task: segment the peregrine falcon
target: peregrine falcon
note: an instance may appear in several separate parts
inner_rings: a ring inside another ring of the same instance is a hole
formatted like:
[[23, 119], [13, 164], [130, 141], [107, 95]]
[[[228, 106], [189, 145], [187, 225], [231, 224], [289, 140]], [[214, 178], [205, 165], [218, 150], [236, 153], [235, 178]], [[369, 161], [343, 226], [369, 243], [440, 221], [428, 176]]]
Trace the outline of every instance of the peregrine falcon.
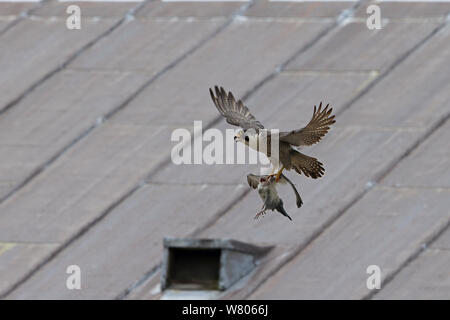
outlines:
[[[220, 114], [224, 117], [229, 124], [241, 127], [236, 134], [234, 138], [235, 140], [243, 143], [259, 152], [264, 152], [272, 163], [273, 169], [271, 176], [276, 175], [275, 181], [278, 182], [284, 169], [289, 170], [293, 169], [299, 174], [303, 174], [314, 179], [322, 177], [325, 171], [323, 164], [313, 157], [308, 156], [296, 150], [296, 147], [312, 145], [320, 141], [323, 136], [328, 132], [331, 124], [335, 123], [335, 116], [331, 115], [332, 111], [328, 104], [322, 110], [322, 101], [319, 105], [319, 109], [314, 106], [313, 116], [307, 125], [303, 128], [279, 133], [279, 151], [277, 160], [271, 157], [271, 136], [270, 132], [264, 133], [265, 135], [261, 132], [264, 127], [250, 112], [241, 100], [236, 101], [232, 93], [226, 91], [221, 87], [215, 86], [215, 95], [211, 88], [209, 89], [211, 97]], [[267, 148], [258, 151], [260, 142], [267, 140]], [[274, 163], [280, 163], [281, 167], [274, 165]], [[275, 169], [279, 169], [276, 174]]]

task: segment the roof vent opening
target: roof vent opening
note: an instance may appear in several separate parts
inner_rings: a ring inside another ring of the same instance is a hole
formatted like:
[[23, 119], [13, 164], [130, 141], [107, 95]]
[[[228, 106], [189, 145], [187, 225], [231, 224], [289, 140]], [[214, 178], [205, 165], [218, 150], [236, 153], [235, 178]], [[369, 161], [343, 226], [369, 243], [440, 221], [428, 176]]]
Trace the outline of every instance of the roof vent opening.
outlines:
[[217, 249], [198, 249], [176, 248], [169, 248], [169, 254], [168, 269], [167, 286], [174, 289], [195, 290], [200, 290], [204, 289], [211, 290], [219, 290], [219, 275], [221, 250]]
[[225, 290], [249, 273], [256, 267], [257, 259], [269, 251], [271, 247], [260, 247], [233, 240], [211, 239], [190, 239], [164, 238], [164, 251], [161, 281], [161, 287], [164, 291], [166, 289], [185, 290]]

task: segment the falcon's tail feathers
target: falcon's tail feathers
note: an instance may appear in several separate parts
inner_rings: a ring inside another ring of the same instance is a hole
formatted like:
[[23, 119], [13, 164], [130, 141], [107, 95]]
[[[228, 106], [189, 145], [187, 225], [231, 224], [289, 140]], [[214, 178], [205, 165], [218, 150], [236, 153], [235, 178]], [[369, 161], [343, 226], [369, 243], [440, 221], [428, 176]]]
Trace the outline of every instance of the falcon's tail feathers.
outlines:
[[317, 158], [310, 157], [301, 153], [293, 149], [290, 151], [291, 155], [291, 162], [293, 167], [297, 173], [301, 174], [303, 173], [306, 177], [310, 177], [316, 179], [322, 177], [325, 171], [323, 164], [316, 159]]

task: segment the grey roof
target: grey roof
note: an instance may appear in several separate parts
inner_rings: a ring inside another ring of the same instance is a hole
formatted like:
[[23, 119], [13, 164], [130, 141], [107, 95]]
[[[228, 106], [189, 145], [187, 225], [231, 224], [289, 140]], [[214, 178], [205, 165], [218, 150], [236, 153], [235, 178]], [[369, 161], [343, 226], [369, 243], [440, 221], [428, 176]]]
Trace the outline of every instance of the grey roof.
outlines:
[[[221, 298], [279, 299], [450, 298], [450, 195], [450, 74], [447, 67], [450, 60], [450, 3], [379, 3], [384, 23], [382, 30], [370, 31], [366, 26], [366, 8], [372, 1], [319, 3], [272, 3], [265, 1], [218, 3], [82, 3], [82, 30], [76, 31], [65, 28], [66, 4], [51, 0], [40, 3], [0, 3], [0, 297], [9, 299], [48, 298], [157, 299], [164, 237], [225, 238], [261, 246], [274, 246], [255, 271]], [[177, 166], [170, 162], [170, 134], [176, 127], [192, 128], [193, 120], [202, 120], [205, 127], [228, 128], [210, 100], [208, 88], [218, 84], [242, 98], [256, 118], [268, 127], [292, 129], [305, 125], [311, 116], [314, 103], [330, 103], [336, 112], [336, 123], [321, 143], [308, 149], [308, 153], [321, 159], [327, 173], [318, 181], [285, 173], [296, 184], [305, 204], [299, 210], [286, 191], [285, 207], [294, 222], [273, 213], [256, 222], [252, 219], [260, 205], [259, 196], [246, 185], [246, 174], [257, 169], [253, 165]], [[82, 290], [66, 289], [66, 267], [75, 264], [82, 269]], [[382, 290], [368, 291], [366, 267], [379, 264], [382, 274]]]

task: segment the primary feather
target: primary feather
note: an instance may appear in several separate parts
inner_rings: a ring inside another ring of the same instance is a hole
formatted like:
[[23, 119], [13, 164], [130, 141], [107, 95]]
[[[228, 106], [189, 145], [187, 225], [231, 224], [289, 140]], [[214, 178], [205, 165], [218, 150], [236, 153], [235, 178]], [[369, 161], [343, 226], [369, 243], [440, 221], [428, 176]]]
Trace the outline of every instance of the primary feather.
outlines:
[[245, 106], [241, 100], [236, 101], [232, 93], [230, 92], [227, 94], [223, 87], [215, 86], [215, 95], [211, 88], [209, 89], [211, 97], [216, 107], [221, 115], [225, 117], [228, 123], [234, 125], [239, 126], [245, 130], [252, 128], [256, 130], [263, 129], [264, 127], [250, 112], [248, 108]]
[[314, 105], [314, 110], [312, 118], [309, 122], [304, 128], [287, 132], [280, 132], [280, 141], [286, 142], [292, 145], [297, 146], [308, 146], [316, 143], [320, 141], [322, 137], [326, 135], [330, 128], [331, 124], [335, 123], [335, 115], [331, 115], [333, 108], [328, 109], [329, 105], [327, 105], [322, 111], [322, 102], [321, 102], [318, 109]]

